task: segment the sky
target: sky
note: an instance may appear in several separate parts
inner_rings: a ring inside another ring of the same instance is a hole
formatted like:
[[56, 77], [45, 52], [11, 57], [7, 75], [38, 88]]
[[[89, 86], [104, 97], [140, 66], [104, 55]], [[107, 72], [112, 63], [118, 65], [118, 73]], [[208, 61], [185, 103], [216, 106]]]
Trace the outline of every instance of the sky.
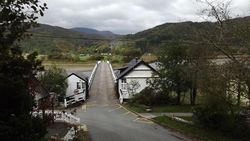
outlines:
[[[204, 16], [199, 13], [205, 8], [204, 4], [197, 2], [197, 0], [41, 0], [39, 1], [47, 3], [49, 9], [45, 11], [44, 17], [39, 18], [38, 22], [40, 23], [63, 27], [65, 28], [82, 27], [93, 28], [98, 30], [107, 31], [111, 31], [117, 34], [131, 34], [154, 27], [161, 24], [166, 23], [190, 21], [199, 22], [204, 20]], [[233, 0], [230, 7], [233, 16], [239, 15], [242, 16], [250, 16], [250, 0]]]

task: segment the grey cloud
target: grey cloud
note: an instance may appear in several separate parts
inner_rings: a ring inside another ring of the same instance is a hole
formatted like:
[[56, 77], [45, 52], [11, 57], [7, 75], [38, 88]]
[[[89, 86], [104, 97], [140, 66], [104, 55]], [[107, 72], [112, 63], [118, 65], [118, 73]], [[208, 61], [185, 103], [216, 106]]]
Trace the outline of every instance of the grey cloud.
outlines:
[[[66, 28], [77, 27], [85, 27], [94, 28], [100, 30], [109, 30], [116, 33], [120, 34], [124, 34], [133, 33], [143, 30], [168, 22], [193, 21], [199, 21], [203, 20], [197, 14], [200, 9], [200, 5], [197, 4], [196, 0], [40, 0], [43, 2], [47, 2], [49, 9], [45, 12], [45, 16], [39, 19], [39, 22], [48, 24], [52, 25], [61, 26]], [[239, 11], [249, 11], [250, 3], [248, 0], [235, 0], [233, 7]]]

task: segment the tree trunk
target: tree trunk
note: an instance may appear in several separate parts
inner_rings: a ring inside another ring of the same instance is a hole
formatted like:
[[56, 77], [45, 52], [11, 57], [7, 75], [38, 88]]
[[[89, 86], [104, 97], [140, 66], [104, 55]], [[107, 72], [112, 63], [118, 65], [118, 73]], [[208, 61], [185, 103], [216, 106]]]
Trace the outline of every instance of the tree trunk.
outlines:
[[249, 105], [248, 105], [250, 108], [250, 83], [248, 81], [247, 83], [248, 91], [248, 95]]
[[181, 92], [179, 91], [177, 91], [177, 104], [179, 105], [180, 104]]
[[192, 93], [194, 94], [192, 94], [193, 96], [192, 95], [193, 99], [191, 105], [195, 105], [196, 103], [196, 102], [197, 88], [195, 87], [194, 86], [193, 91]]
[[238, 89], [237, 87], [238, 92], [237, 97], [237, 105], [240, 106], [241, 100], [240, 101], [241, 95], [241, 86], [239, 82], [238, 84]]
[[190, 88], [190, 104], [193, 105], [193, 90], [194, 89]]

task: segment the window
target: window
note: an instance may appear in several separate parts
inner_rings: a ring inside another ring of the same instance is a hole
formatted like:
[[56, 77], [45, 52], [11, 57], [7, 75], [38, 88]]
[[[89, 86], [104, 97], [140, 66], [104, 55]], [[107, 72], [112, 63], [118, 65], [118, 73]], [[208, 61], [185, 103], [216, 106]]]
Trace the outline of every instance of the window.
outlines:
[[122, 83], [126, 83], [126, 79], [122, 79]]
[[121, 89], [126, 90], [127, 88], [127, 84], [126, 79], [122, 79], [121, 82]]
[[82, 89], [85, 89], [85, 83], [82, 82]]
[[81, 89], [80, 82], [77, 82], [77, 89]]

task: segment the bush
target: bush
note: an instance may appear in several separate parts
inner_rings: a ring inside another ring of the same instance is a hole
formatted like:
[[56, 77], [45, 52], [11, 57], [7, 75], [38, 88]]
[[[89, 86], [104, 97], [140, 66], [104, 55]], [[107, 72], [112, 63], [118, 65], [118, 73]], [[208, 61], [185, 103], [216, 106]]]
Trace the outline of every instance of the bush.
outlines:
[[204, 106], [198, 107], [195, 109], [194, 116], [194, 121], [197, 125], [203, 127], [201, 128], [205, 128], [219, 131], [223, 133], [236, 138], [240, 138], [242, 140], [248, 140], [250, 137], [250, 126], [245, 123], [245, 119], [239, 114], [233, 114], [229, 112], [226, 110], [218, 110], [218, 109], [214, 107], [217, 107], [221, 105], [215, 105], [210, 107], [208, 106]]
[[95, 54], [95, 55], [90, 56], [88, 60], [97, 61], [104, 59], [104, 56], [103, 56], [99, 54]]
[[64, 54], [55, 52], [51, 52], [53, 53], [48, 54], [48, 59], [51, 60], [66, 60], [75, 62], [80, 60], [79, 56], [78, 56], [71, 54]]
[[111, 61], [111, 63], [119, 63], [120, 62], [118, 58], [112, 58]]
[[48, 54], [48, 58], [49, 60], [56, 59], [64, 59], [63, 55], [61, 53], [53, 52]]
[[145, 105], [149, 106], [158, 105], [163, 105], [170, 104], [175, 100], [172, 100], [169, 96], [165, 94], [153, 92], [155, 91], [151, 88], [147, 87], [146, 88], [141, 91], [141, 92], [137, 94], [131, 99], [130, 98], [129, 104], [134, 105]]

